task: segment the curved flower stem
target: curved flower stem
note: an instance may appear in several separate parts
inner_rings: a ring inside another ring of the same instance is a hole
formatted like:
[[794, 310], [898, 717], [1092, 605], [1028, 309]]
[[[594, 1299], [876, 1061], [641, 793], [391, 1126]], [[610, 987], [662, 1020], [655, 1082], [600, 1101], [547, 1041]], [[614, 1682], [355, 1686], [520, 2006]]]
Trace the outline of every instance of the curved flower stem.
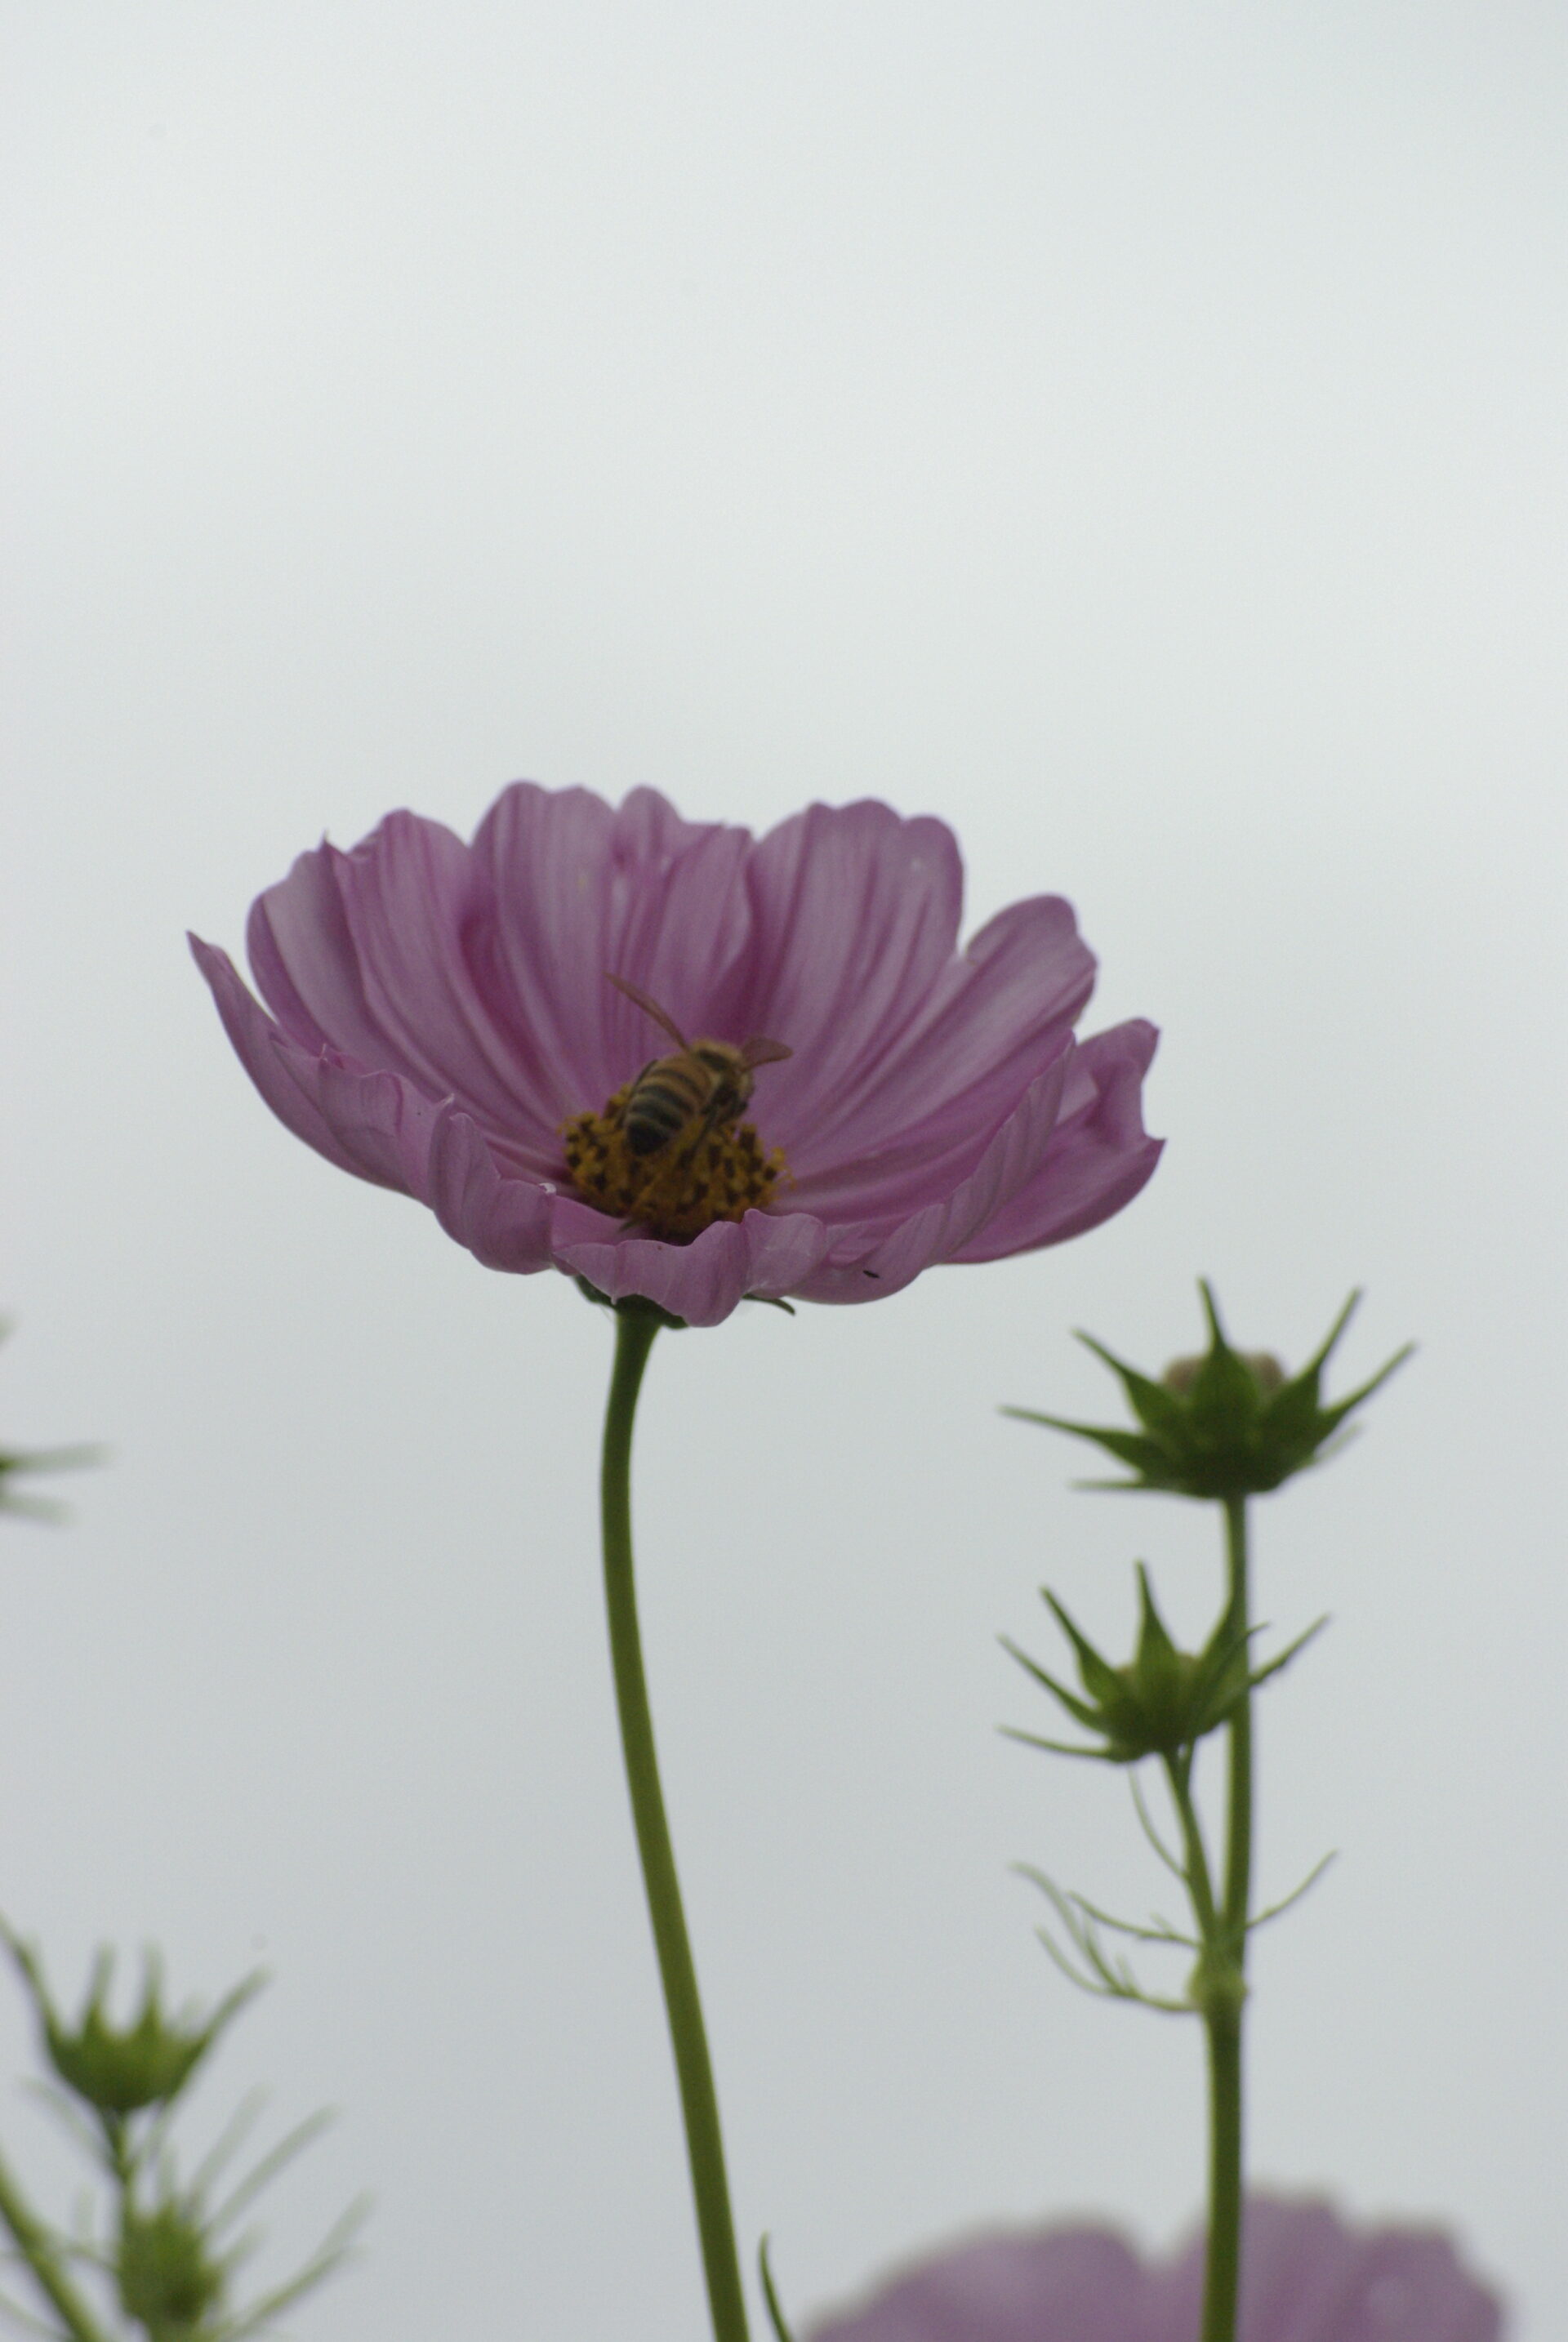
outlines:
[[50, 2237], [22, 2196], [5, 2164], [0, 2159], [0, 2217], [39, 2287], [60, 2317], [73, 2342], [106, 2342], [105, 2331], [86, 2302], [62, 2268]]
[[[1223, 1899], [1214, 1947], [1215, 1965], [1203, 2014], [1208, 2044], [1211, 2117], [1209, 2236], [1201, 2342], [1233, 2342], [1240, 2270], [1243, 2195], [1243, 2032], [1253, 1844], [1253, 1735], [1250, 1689], [1233, 1716], [1228, 1731], [1228, 1803]], [[1246, 1499], [1240, 1495], [1225, 1499], [1228, 1596], [1225, 1632], [1245, 1652], [1250, 1626]]]
[[714, 2342], [748, 2342], [748, 2329], [732, 2217], [712, 2068], [660, 1784], [642, 1655], [634, 1578], [630, 1499], [630, 1452], [634, 1413], [644, 1370], [663, 1316], [653, 1308], [622, 1306], [616, 1310], [616, 1347], [604, 1426], [601, 1488], [604, 1576], [613, 1668], [628, 1787], [676, 2067]]

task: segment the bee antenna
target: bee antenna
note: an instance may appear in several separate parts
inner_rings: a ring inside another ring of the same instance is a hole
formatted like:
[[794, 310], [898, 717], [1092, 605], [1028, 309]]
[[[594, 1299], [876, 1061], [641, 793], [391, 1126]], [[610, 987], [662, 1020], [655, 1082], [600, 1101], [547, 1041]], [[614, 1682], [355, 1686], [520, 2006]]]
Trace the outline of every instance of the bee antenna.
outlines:
[[642, 1009], [673, 1038], [680, 1049], [684, 1051], [689, 1046], [684, 1035], [667, 1012], [639, 988], [627, 980], [611, 972], [606, 971], [607, 981]]

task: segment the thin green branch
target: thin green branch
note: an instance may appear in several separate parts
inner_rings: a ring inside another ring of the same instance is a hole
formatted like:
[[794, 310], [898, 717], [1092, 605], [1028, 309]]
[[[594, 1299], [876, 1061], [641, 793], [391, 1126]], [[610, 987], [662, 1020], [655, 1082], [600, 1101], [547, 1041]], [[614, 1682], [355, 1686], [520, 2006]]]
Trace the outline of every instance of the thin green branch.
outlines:
[[194, 2171], [191, 2182], [192, 2192], [203, 2197], [240, 2150], [265, 2108], [266, 2093], [259, 2089], [249, 2091]]
[[758, 2254], [760, 2280], [770, 2320], [777, 2342], [794, 2342], [783, 2310], [770, 2265], [771, 2237], [764, 2233], [760, 2242]]
[[235, 2187], [225, 2202], [212, 2212], [207, 2225], [209, 2233], [215, 2236], [241, 2214], [278, 2173], [335, 2119], [330, 2110], [323, 2109], [303, 2121], [266, 2154]]
[[1297, 1904], [1321, 1878], [1337, 1857], [1337, 1850], [1332, 1850], [1322, 1858], [1298, 1885], [1282, 1899], [1249, 1918], [1247, 1925], [1249, 1934], [1255, 1931]]
[[1141, 1924], [1126, 1921], [1108, 1913], [1074, 1890], [1071, 1895], [1072, 1902], [1094, 1923], [1143, 1942], [1156, 1945], [1169, 1945], [1195, 1951], [1200, 1948], [1198, 1939], [1178, 1930], [1160, 1915], [1153, 1914], [1148, 1923]]
[[1114, 1980], [1102, 1982], [1082, 1972], [1071, 1960], [1045, 1926], [1038, 1926], [1035, 1931], [1037, 1938], [1054, 1964], [1069, 1982], [1090, 1997], [1124, 2001], [1136, 2000], [1138, 1994], [1131, 1985]]
[[1046, 1927], [1036, 1927], [1037, 1936], [1054, 1964], [1070, 1981], [1091, 1996], [1136, 2003], [1164, 2013], [1191, 2014], [1190, 2003], [1147, 1992], [1126, 1960], [1111, 1955], [1100, 1940], [1096, 1928], [1076, 1901], [1044, 1874], [1022, 1864], [1014, 1868], [1040, 1887], [1050, 1902], [1080, 1966], [1069, 1957]]
[[364, 2197], [349, 2207], [297, 2275], [244, 2311], [238, 2318], [221, 2327], [216, 2342], [239, 2342], [260, 2330], [265, 2323], [329, 2278], [352, 2256], [353, 2241], [371, 2210], [370, 2199]]
[[1187, 1875], [1182, 1862], [1166, 1846], [1149, 1813], [1136, 1773], [1129, 1769], [1128, 1781], [1137, 1816], [1144, 1835], [1155, 1854], [1169, 1871], [1185, 1887]]
[[1192, 1902], [1200, 1938], [1206, 1947], [1214, 1945], [1218, 1932], [1218, 1917], [1209, 1862], [1198, 1814], [1191, 1792], [1193, 1752], [1189, 1750], [1182, 1756], [1164, 1759], [1164, 1769], [1180, 1825], [1186, 1858], [1182, 1873]]

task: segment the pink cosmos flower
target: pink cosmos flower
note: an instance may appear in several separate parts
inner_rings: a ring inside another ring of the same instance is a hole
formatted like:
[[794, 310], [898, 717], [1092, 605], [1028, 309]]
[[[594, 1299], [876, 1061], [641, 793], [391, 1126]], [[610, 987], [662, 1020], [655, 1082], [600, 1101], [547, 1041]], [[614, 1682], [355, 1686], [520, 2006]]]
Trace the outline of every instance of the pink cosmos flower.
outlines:
[[[985, 1261], [1068, 1239], [1118, 1212], [1150, 1177], [1161, 1147], [1143, 1130], [1139, 1092], [1157, 1036], [1142, 1020], [1075, 1040], [1095, 966], [1063, 899], [1034, 896], [998, 915], [959, 952], [963, 867], [950, 830], [871, 802], [808, 808], [758, 840], [743, 828], [684, 822], [657, 793], [639, 788], [616, 810], [586, 791], [504, 790], [468, 846], [440, 824], [398, 811], [347, 854], [324, 843], [253, 905], [246, 940], [264, 1012], [223, 953], [191, 938], [235, 1047], [267, 1104], [289, 1128], [345, 1171], [415, 1196], [487, 1267], [524, 1273], [556, 1266], [614, 1300], [640, 1294], [692, 1325], [717, 1324], [746, 1296], [850, 1302], [885, 1298], [935, 1262]], [[650, 1149], [645, 1115], [627, 1138], [627, 1096], [650, 1062], [685, 1117], [668, 1140]], [[684, 1056], [676, 1043], [728, 1045], [672, 1084], [660, 1061]], [[723, 1096], [702, 1093], [714, 1065], [742, 1068]]]
[[[1195, 2342], [1202, 2304], [1203, 2248], [1196, 2241], [1172, 2262], [1145, 2264], [1115, 2232], [1095, 2226], [999, 2234], [934, 2257], [889, 2284], [860, 2309], [815, 2326], [807, 2342]], [[1351, 2229], [1324, 2203], [1253, 2197], [1247, 2202], [1238, 2342], [1499, 2342], [1503, 2316], [1497, 2297], [1465, 2272], [1442, 2234], [1426, 2228]]]

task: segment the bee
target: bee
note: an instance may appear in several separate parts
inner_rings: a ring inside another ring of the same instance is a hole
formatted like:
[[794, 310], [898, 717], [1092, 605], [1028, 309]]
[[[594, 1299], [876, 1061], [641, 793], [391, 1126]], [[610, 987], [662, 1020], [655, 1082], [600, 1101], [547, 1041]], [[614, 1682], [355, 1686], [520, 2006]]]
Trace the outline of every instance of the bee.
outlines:
[[689, 1132], [681, 1159], [690, 1160], [708, 1136], [736, 1122], [752, 1096], [754, 1068], [791, 1056], [787, 1045], [754, 1036], [739, 1046], [706, 1038], [690, 1044], [665, 1010], [631, 983], [612, 974], [608, 981], [641, 1008], [676, 1043], [676, 1053], [646, 1064], [633, 1084], [625, 1104], [622, 1125], [628, 1151], [636, 1158], [654, 1157]]

